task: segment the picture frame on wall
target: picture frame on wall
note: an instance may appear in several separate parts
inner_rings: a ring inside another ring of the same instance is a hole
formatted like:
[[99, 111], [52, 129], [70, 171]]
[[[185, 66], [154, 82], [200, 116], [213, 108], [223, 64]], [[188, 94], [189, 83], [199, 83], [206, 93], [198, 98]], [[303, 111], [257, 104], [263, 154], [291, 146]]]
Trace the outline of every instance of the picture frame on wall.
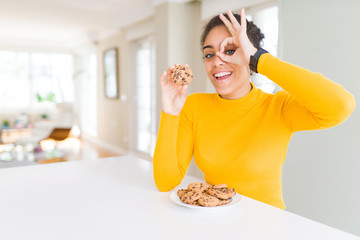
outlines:
[[105, 97], [111, 99], [115, 99], [119, 97], [119, 83], [118, 56], [118, 49], [116, 48], [112, 48], [105, 51], [104, 52], [104, 71], [105, 93]]

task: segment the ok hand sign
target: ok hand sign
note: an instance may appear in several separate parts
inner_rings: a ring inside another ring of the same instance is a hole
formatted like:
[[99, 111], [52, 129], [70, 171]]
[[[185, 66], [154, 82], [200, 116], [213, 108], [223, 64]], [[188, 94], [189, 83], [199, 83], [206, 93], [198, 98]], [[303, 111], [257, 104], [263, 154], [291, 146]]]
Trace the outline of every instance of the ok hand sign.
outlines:
[[[222, 14], [218, 15], [223, 22], [229, 31], [232, 36], [224, 39], [220, 46], [220, 52], [216, 52], [216, 55], [224, 61], [226, 62], [233, 63], [239, 65], [245, 66], [249, 66], [250, 56], [255, 54], [257, 50], [250, 41], [247, 35], [247, 24], [245, 15], [245, 11], [243, 8], [240, 13], [241, 17], [241, 24], [240, 24], [229, 9], [227, 12], [228, 17], [229, 15], [230, 21]], [[236, 49], [233, 55], [225, 55], [224, 51], [227, 45], [235, 45]]]

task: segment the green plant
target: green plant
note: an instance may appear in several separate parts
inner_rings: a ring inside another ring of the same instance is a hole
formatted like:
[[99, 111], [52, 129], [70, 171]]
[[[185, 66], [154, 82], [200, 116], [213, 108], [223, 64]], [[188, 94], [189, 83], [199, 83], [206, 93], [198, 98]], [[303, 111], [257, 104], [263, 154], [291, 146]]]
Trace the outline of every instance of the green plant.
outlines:
[[48, 93], [47, 95], [43, 96], [42, 96], [38, 93], [36, 93], [36, 96], [37, 100], [39, 103], [44, 102], [46, 101], [55, 103], [55, 94], [52, 92]]
[[42, 113], [44, 114], [41, 114], [41, 118], [44, 119], [48, 119], [49, 117], [50, 116], [46, 113]]
[[9, 128], [9, 121], [7, 120], [3, 120], [2, 124], [2, 128], [4, 129]]

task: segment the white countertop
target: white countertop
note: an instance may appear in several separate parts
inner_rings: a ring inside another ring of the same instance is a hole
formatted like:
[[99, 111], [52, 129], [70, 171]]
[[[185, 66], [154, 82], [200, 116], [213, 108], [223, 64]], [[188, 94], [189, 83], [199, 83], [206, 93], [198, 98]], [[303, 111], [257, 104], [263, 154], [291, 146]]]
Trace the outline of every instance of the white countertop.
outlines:
[[[154, 183], [151, 163], [131, 156], [120, 157], [59, 163], [11, 168], [0, 170], [0, 239], [26, 239], [43, 240], [70, 239], [83, 240], [99, 239], [103, 240], [114, 239], [221, 239], [274, 239], [278, 240], [315, 239], [323, 239], [360, 240], [358, 237], [274, 207], [259, 202], [243, 196], [239, 204], [228, 208], [208, 209], [192, 209], [175, 204], [170, 198], [170, 192], [163, 193], [158, 191]], [[187, 176], [180, 185], [185, 187], [188, 183], [198, 181]]]

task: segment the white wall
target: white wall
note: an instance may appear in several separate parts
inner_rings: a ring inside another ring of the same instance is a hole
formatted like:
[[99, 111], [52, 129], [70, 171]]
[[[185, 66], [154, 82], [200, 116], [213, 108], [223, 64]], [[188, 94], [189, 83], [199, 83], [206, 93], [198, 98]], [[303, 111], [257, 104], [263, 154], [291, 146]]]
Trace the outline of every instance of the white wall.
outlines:
[[194, 75], [194, 79], [189, 87], [188, 92], [190, 94], [194, 92], [204, 92], [206, 89], [206, 74], [202, 62], [202, 54], [200, 50], [200, 36], [201, 32], [200, 7], [200, 2], [179, 3], [173, 2], [166, 2], [156, 6], [155, 11], [155, 25], [156, 47], [156, 68], [158, 80], [157, 83], [157, 104], [158, 116], [160, 116], [161, 105], [160, 86], [160, 75], [170, 66], [174, 64], [187, 64], [192, 68]]
[[116, 148], [120, 151], [123, 149], [129, 149], [127, 138], [128, 134], [128, 121], [127, 114], [123, 114], [128, 112], [128, 103], [120, 98], [112, 99], [106, 98], [104, 89], [105, 85], [103, 65], [103, 61], [104, 51], [112, 48], [117, 47], [119, 56], [118, 57], [119, 81], [119, 92], [120, 96], [127, 93], [127, 88], [129, 80], [128, 75], [132, 73], [123, 69], [129, 69], [130, 63], [127, 59], [131, 59], [129, 51], [128, 42], [126, 42], [124, 31], [119, 31], [116, 35], [99, 42], [97, 51], [98, 61], [98, 98], [97, 102], [98, 110], [97, 114], [98, 122], [98, 140], [106, 144], [112, 148]]
[[201, 17], [204, 21], [204, 19], [209, 19], [216, 15], [220, 13], [226, 12], [228, 9], [233, 10], [231, 11], [242, 9], [240, 8], [244, 8], [275, 1], [273, 0], [221, 0], [223, 1], [215, 0], [202, 0], [201, 11]]
[[[287, 157], [283, 170], [283, 186], [285, 202], [287, 206], [287, 210], [349, 232], [360, 235], [360, 155], [359, 151], [360, 143], [360, 111], [358, 107], [350, 118], [343, 124], [331, 129], [296, 133], [291, 140]], [[360, 32], [360, 0], [301, 0], [279, 0], [280, 25], [280, 45], [282, 58], [287, 61], [322, 74], [336, 82], [341, 84], [355, 96], [358, 106], [360, 94], [360, 78], [357, 71], [360, 67], [360, 50], [359, 46]]]

